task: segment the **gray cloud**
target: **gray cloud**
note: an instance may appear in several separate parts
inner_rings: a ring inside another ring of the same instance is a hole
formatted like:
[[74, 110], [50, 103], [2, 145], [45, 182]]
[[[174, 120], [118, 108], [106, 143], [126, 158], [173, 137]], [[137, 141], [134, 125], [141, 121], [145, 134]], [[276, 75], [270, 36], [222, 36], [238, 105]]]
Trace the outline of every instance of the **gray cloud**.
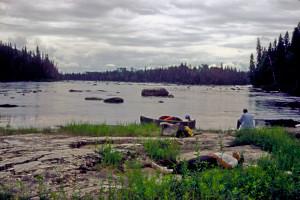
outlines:
[[62, 0], [58, 1], [52, 0], [0, 0], [0, 40], [15, 43], [19, 49], [26, 44], [28, 49], [34, 50], [36, 45], [56, 61], [61, 72], [101, 71], [121, 67], [143, 68], [147, 66], [166, 66], [186, 62], [193, 65], [208, 64], [230, 64], [245, 71], [248, 67], [250, 53], [255, 52], [256, 38], [261, 37], [264, 46], [287, 31], [291, 33], [299, 21], [300, 11], [300, 2], [293, 0], [270, 0], [254, 1], [246, 0], [242, 1], [234, 0], [223, 1], [217, 0], [196, 1], [192, 0], [112, 0], [108, 1], [102, 0], [83, 1], [79, 0]]

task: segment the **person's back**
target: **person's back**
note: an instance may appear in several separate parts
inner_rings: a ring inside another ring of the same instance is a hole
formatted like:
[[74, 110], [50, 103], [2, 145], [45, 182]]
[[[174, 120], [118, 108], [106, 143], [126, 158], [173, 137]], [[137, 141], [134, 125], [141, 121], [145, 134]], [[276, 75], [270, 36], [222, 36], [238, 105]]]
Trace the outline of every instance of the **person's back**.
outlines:
[[253, 120], [254, 120], [252, 115], [248, 113], [247, 109], [244, 109], [243, 111], [244, 113], [239, 120], [239, 122], [241, 125], [241, 129], [254, 129], [254, 124]]

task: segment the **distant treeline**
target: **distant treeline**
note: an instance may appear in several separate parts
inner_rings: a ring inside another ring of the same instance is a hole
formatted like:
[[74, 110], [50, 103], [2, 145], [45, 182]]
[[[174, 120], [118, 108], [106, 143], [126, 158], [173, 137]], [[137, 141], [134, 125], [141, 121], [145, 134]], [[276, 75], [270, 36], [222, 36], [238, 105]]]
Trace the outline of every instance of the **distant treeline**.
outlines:
[[3, 43], [0, 40], [0, 81], [37, 81], [60, 80], [61, 76], [58, 71], [58, 70], [53, 61], [49, 60], [48, 55], [46, 54], [40, 53], [39, 47], [36, 48], [36, 52], [28, 51], [26, 47], [21, 50], [17, 50], [16, 46], [12, 47], [11, 43]]
[[172, 66], [165, 68], [156, 68], [152, 69], [136, 70], [132, 68], [129, 71], [125, 68], [119, 68], [113, 71], [99, 72], [92, 72], [78, 73], [64, 74], [63, 77], [64, 80], [83, 80], [106, 81], [113, 81], [136, 82], [174, 83], [183, 84], [200, 84], [206, 85], [210, 84], [219, 85], [242, 85], [249, 84], [248, 76], [246, 72], [238, 71], [234, 68], [230, 67], [223, 67], [222, 65], [219, 67], [210, 67], [207, 65], [203, 65], [196, 67], [192, 67], [182, 63], [178, 66]]
[[285, 36], [280, 35], [273, 43], [270, 43], [268, 49], [262, 47], [259, 37], [257, 40], [257, 45], [256, 50], [257, 55], [256, 62], [252, 53], [250, 59], [249, 75], [250, 79], [252, 85], [263, 88], [267, 90], [279, 90], [297, 95], [300, 95], [300, 22], [296, 28], [294, 29], [291, 40], [288, 32], [286, 32]]

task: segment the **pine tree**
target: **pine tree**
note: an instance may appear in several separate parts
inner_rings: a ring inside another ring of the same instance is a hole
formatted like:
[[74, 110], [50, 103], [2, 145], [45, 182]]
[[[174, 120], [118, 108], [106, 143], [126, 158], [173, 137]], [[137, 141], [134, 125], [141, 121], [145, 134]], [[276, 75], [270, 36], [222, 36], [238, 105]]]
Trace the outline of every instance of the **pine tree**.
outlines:
[[251, 54], [250, 59], [249, 74], [250, 72], [250, 80], [251, 84], [255, 85], [255, 69], [254, 56], [255, 55]]
[[290, 43], [290, 39], [288, 31], [287, 31], [284, 37], [284, 45], [286, 52], [288, 50], [291, 44]]
[[257, 44], [256, 48], [257, 56], [257, 63], [258, 65], [261, 61], [262, 57], [262, 48], [261, 43], [259, 38], [257, 38]]

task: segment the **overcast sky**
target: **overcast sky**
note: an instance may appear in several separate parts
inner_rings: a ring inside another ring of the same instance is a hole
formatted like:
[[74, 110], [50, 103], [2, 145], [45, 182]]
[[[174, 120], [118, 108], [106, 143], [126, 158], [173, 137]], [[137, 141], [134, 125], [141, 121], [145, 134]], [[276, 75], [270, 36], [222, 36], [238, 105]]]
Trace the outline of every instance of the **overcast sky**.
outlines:
[[53, 60], [57, 63], [60, 72], [74, 72], [114, 70], [119, 67], [136, 68], [178, 65], [182, 62], [196, 66], [203, 64], [219, 64], [234, 66], [241, 70], [248, 70], [250, 53], [255, 53], [257, 36], [261, 38], [262, 44], [266, 46], [281, 34], [284, 35], [287, 30], [291, 33], [300, 21], [300, 0], [262, 0], [258, 1], [248, 0], [151, 0], [18, 0], [0, 0], [0, 41], [15, 43], [20, 50], [25, 44], [28, 50], [35, 50], [36, 45]]

